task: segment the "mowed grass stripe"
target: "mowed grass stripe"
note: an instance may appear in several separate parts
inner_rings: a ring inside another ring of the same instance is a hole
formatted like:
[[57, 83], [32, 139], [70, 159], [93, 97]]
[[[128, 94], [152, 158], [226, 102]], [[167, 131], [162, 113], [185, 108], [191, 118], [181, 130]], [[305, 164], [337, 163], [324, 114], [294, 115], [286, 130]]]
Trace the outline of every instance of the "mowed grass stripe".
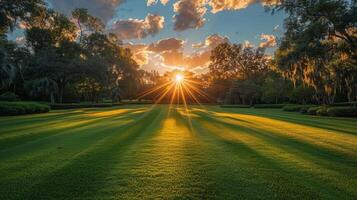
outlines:
[[[352, 194], [356, 194], [354, 190], [357, 180], [351, 179], [351, 175], [356, 174], [356, 168], [355, 157], [347, 156], [342, 157], [332, 151], [327, 151], [318, 147], [313, 144], [306, 143], [299, 141], [295, 141], [295, 138], [281, 135], [281, 133], [267, 131], [267, 129], [261, 130], [257, 129], [253, 119], [245, 122], [243, 115], [236, 124], [232, 124], [231, 119], [222, 119], [223, 116], [217, 117], [215, 114], [201, 113], [199, 118], [205, 120], [201, 123], [206, 126], [205, 130], [215, 130], [213, 132], [216, 136], [229, 143], [243, 144], [265, 157], [283, 166], [280, 171], [288, 171], [292, 169], [293, 174], [298, 180], [302, 175], [306, 176], [307, 181], [303, 184], [313, 183], [314, 180], [322, 179], [313, 186], [321, 185], [316, 190], [331, 192], [331, 196], [339, 194], [345, 198]], [[327, 187], [332, 180], [333, 184], [333, 189], [328, 189]], [[286, 198], [292, 195], [289, 191], [284, 198]], [[284, 129], [287, 133], [294, 130]], [[327, 155], [320, 156], [321, 151]], [[317, 176], [311, 180], [310, 179], [311, 176]], [[345, 162], [349, 165], [341, 164]], [[336, 159], [336, 162], [330, 162]], [[299, 191], [297, 188], [293, 191]], [[302, 131], [300, 134], [305, 135]], [[328, 195], [323, 198], [330, 197]], [[256, 119], [260, 121], [261, 119]]]
[[68, 111], [57, 111], [45, 114], [17, 117], [0, 117], [0, 199], [141, 199], [145, 198], [156, 199], [285, 199], [357, 199], [357, 155], [356, 143], [357, 119], [317, 118], [275, 110], [255, 109], [224, 109], [214, 106], [203, 107], [195, 106], [186, 110], [182, 107], [162, 105], [154, 106], [142, 106], [136, 105], [117, 108], [93, 109], [84, 109]]

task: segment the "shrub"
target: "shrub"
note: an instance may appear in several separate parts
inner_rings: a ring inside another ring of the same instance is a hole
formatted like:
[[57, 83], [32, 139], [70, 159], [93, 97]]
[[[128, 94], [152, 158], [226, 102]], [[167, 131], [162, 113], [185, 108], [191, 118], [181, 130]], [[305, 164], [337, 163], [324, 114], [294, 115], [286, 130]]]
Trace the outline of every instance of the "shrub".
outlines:
[[327, 110], [328, 108], [324, 106], [323, 106], [319, 107], [320, 108], [316, 111], [316, 115], [323, 116], [328, 116]]
[[301, 109], [307, 109], [314, 106], [315, 105], [287, 105], [283, 107], [284, 112], [285, 111], [292, 112], [301, 112]]
[[320, 107], [311, 107], [307, 110], [307, 114], [312, 115], [317, 115], [317, 111], [322, 108]]
[[[51, 104], [51, 109], [57, 110], [58, 109], [70, 109], [87, 108], [94, 108], [98, 107], [100, 108], [107, 107], [111, 107], [114, 105], [110, 103], [100, 103], [102, 104], [97, 103], [93, 104]], [[116, 103], [115, 105], [117, 105]]]
[[236, 105], [221, 105], [222, 108], [249, 108], [252, 106], [248, 105], [244, 105], [238, 104]]
[[357, 102], [339, 102], [341, 103], [337, 103], [331, 104], [331, 106], [338, 107], [338, 106], [347, 107], [357, 107]]
[[331, 107], [327, 109], [327, 113], [329, 116], [338, 117], [357, 117], [357, 108], [351, 107]]
[[6, 92], [0, 95], [0, 101], [19, 101], [19, 97], [15, 94], [11, 92]]
[[50, 109], [48, 105], [41, 104], [32, 102], [0, 102], [0, 115], [3, 116], [20, 115], [25, 114], [29, 114], [42, 113], [49, 112]]
[[285, 104], [258, 104], [254, 105], [254, 108], [269, 108], [276, 109], [274, 108], [279, 109], [280, 109], [284, 107], [285, 106], [287, 105]]

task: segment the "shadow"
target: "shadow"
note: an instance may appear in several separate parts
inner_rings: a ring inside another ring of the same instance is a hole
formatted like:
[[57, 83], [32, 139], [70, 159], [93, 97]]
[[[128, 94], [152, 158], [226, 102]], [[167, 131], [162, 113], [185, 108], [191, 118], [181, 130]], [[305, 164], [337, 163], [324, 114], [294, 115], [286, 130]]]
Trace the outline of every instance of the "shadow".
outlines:
[[[109, 126], [100, 130], [91, 132], [91, 135], [98, 136], [91, 139], [86, 146], [82, 146], [76, 153], [66, 157], [62, 162], [55, 166], [44, 169], [45, 173], [31, 177], [32, 183], [26, 187], [22, 188], [22, 193], [17, 195], [21, 199], [25, 198], [32, 199], [86, 199], [95, 198], [101, 188], [108, 180], [106, 180], [111, 170], [115, 169], [115, 166], [121, 163], [123, 154], [125, 155], [129, 147], [146, 134], [152, 133], [145, 130], [149, 129], [154, 130], [160, 127], [162, 109], [154, 109], [140, 116], [135, 120], [123, 125], [122, 124]], [[53, 158], [52, 162], [57, 163], [56, 156], [47, 155]], [[41, 168], [41, 164], [37, 164], [37, 167]], [[82, 142], [82, 138], [77, 138]]]
[[[228, 124], [210, 117], [206, 117], [202, 114], [196, 125], [198, 130], [203, 129], [207, 131], [203, 132], [197, 131], [199, 133], [206, 133], [215, 143], [217, 140], [222, 148], [227, 148], [227, 151], [239, 158], [243, 164], [253, 163], [250, 167], [259, 170], [269, 170], [268, 175], [261, 171], [257, 172], [252, 172], [253, 175], [262, 174], [264, 175], [263, 179], [269, 180], [268, 182], [274, 186], [266, 193], [271, 193], [267, 196], [278, 195], [273, 198], [295, 198], [302, 199], [321, 198], [318, 194], [323, 194], [327, 189], [330, 193], [331, 197], [345, 197], [353, 192], [346, 190], [346, 185], [352, 184], [352, 180], [348, 178], [350, 171], [341, 171], [346, 170], [339, 167], [331, 167], [327, 162], [323, 164], [317, 162], [314, 158], [321, 157], [317, 160], [325, 159], [329, 161], [333, 159], [336, 165], [349, 165], [348, 169], [354, 171], [356, 162], [355, 164], [352, 159], [351, 162], [337, 163], [341, 158], [330, 158], [336, 155], [334, 154], [321, 155], [317, 152], [322, 149], [306, 145], [298, 141], [291, 142], [285, 138], [271, 137], [267, 135], [272, 133], [263, 134], [259, 132], [235, 125]], [[319, 167], [315, 169], [307, 168], [302, 169], [297, 166], [291, 166], [295, 162], [289, 163], [285, 162], [289, 160], [280, 160], [283, 158], [268, 150], [264, 154], [257, 150], [262, 145], [266, 148], [270, 146], [277, 147], [282, 150], [299, 157], [303, 160], [308, 160], [318, 166], [324, 167], [320, 169]], [[239, 137], [244, 137], [245, 134], [251, 137], [259, 138], [263, 140], [264, 144], [257, 144], [253, 145], [248, 142], [240, 141]], [[326, 179], [333, 179], [344, 180], [347, 182], [338, 182], [344, 186], [326, 183]], [[331, 169], [340, 173], [324, 174], [324, 169]], [[224, 134], [235, 135], [233, 138], [228, 137], [223, 137]], [[278, 180], [280, 184], [270, 183]], [[210, 127], [201, 127], [208, 123]], [[301, 155], [312, 155], [308, 158]], [[305, 193], [299, 193], [302, 189]], [[278, 196], [284, 194], [288, 196]], [[332, 152], [323, 152], [327, 154]], [[291, 147], [292, 143], [295, 146]]]

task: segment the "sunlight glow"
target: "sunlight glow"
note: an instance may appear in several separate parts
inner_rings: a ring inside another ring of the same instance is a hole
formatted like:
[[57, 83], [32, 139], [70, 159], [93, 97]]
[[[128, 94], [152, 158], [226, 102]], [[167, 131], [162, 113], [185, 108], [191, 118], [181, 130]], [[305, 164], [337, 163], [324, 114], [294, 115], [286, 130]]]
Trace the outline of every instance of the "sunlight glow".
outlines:
[[176, 104], [176, 109], [180, 109], [182, 113], [184, 111], [187, 118], [191, 128], [191, 116], [190, 112], [191, 108], [187, 105], [193, 103], [202, 106], [200, 102], [200, 98], [210, 99], [201, 89], [203, 86], [203, 84], [196, 80], [189, 72], [183, 71], [174, 71], [167, 74], [162, 80], [158, 80], [158, 84], [152, 88], [140, 94], [137, 98], [140, 99], [150, 95], [154, 100], [155, 104], [165, 103], [169, 103], [170, 105], [168, 110], [168, 114], [170, 114], [170, 110], [174, 108], [173, 105]]
[[182, 83], [184, 80], [184, 76], [181, 74], [176, 74], [175, 78], [175, 82], [178, 83]]

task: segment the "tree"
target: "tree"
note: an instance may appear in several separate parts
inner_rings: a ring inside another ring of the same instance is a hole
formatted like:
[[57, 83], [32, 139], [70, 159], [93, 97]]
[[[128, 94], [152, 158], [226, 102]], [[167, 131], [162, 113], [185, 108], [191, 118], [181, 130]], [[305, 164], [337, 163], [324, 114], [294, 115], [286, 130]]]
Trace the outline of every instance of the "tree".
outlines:
[[279, 104], [277, 103], [284, 101], [288, 96], [288, 92], [290, 88], [291, 90], [291, 82], [282, 77], [278, 72], [272, 71], [265, 78], [262, 87], [262, 98], [261, 100], [266, 103], [272, 103]]
[[278, 49], [275, 54], [275, 64], [282, 74], [295, 82], [300, 81], [314, 88], [316, 93], [317, 100], [321, 103], [332, 103], [338, 90], [345, 87], [348, 88], [348, 100], [351, 101], [357, 98], [357, 82], [356, 78], [357, 72], [357, 53], [356, 49], [357, 39], [357, 30], [356, 26], [357, 18], [357, 10], [356, 1], [340, 0], [319, 0], [315, 1], [307, 0], [298, 1], [292, 0], [284, 0], [274, 8], [274, 11], [279, 10], [283, 10], [289, 15], [285, 20], [286, 33], [285, 32]]
[[34, 14], [36, 14], [38, 9], [40, 9], [45, 6], [45, 2], [42, 0], [6, 0], [4, 1], [0, 1], [0, 37], [4, 37], [6, 33], [10, 30], [11, 32], [15, 27], [16, 25], [19, 21], [28, 22], [30, 21]]
[[[209, 73], [213, 80], [212, 83], [216, 83], [219, 82], [229, 84], [224, 88], [230, 87], [229, 91], [227, 91], [226, 102], [235, 103], [252, 104], [260, 99], [261, 93], [261, 86], [265, 76], [269, 71], [269, 58], [264, 54], [264, 49], [260, 48], [255, 49], [253, 48], [246, 48], [240, 44], [235, 44], [231, 45], [226, 43], [217, 46], [211, 53], [211, 63], [209, 66]], [[219, 92], [221, 93], [225, 92], [224, 90]]]
[[90, 15], [88, 12], [88, 10], [83, 8], [76, 8], [72, 13], [72, 18], [74, 18], [75, 19], [80, 30], [79, 42], [81, 43], [83, 35], [85, 31], [84, 29], [85, 27], [88, 31], [97, 32], [101, 32], [104, 30], [105, 26], [103, 22], [100, 19]]

